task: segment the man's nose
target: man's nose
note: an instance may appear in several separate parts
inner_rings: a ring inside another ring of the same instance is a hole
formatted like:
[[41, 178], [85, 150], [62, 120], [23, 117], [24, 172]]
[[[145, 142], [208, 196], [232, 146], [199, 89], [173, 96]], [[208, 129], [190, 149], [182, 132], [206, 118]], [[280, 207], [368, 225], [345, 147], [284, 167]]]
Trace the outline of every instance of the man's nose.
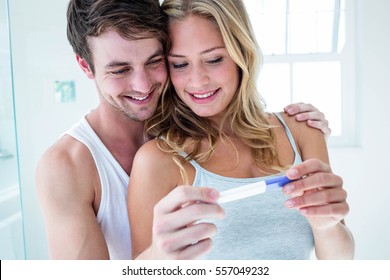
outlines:
[[143, 93], [147, 93], [150, 91], [152, 84], [150, 76], [148, 72], [143, 69], [134, 70], [132, 74], [131, 81], [131, 87], [132, 91], [142, 92]]

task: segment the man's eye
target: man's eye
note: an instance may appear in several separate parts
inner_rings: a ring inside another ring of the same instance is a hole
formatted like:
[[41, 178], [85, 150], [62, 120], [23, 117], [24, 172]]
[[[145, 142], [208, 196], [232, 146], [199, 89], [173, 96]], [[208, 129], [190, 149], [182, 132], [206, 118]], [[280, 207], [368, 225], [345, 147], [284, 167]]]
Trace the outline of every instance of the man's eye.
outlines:
[[154, 59], [148, 62], [149, 66], [150, 65], [158, 64], [164, 62], [164, 59], [162, 58], [157, 58], [159, 59]]
[[111, 74], [116, 75], [120, 75], [124, 74], [129, 70], [127, 69], [122, 69], [115, 71], [111, 71]]

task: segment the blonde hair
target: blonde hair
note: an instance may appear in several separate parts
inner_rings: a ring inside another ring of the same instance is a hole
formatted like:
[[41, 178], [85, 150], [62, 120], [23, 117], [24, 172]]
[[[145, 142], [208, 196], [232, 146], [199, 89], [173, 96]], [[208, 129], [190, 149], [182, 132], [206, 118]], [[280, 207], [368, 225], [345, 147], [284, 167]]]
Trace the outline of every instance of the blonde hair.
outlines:
[[[249, 18], [244, 5], [241, 0], [164, 0], [162, 8], [168, 19], [168, 23], [173, 21], [185, 19], [188, 15], [196, 15], [207, 19], [219, 29], [228, 52], [239, 68], [240, 82], [236, 93], [228, 106], [226, 114], [217, 129], [207, 118], [199, 117], [179, 98], [170, 82], [160, 101], [161, 101], [154, 117], [147, 121], [146, 126], [148, 134], [159, 139], [159, 149], [173, 154], [175, 162], [180, 168], [183, 178], [187, 178], [183, 166], [186, 161], [194, 159], [198, 162], [208, 161], [212, 154], [218, 139], [226, 139], [222, 129], [228, 120], [230, 123], [231, 131], [250, 147], [253, 160], [258, 168], [262, 165], [277, 170], [282, 170], [276, 147], [276, 141], [272, 128], [269, 124], [261, 102], [261, 98], [256, 89], [256, 80], [261, 60], [261, 54], [256, 41]], [[201, 142], [205, 138], [209, 144], [208, 151], [200, 153]], [[180, 155], [180, 151], [187, 151], [191, 148], [185, 159]]]

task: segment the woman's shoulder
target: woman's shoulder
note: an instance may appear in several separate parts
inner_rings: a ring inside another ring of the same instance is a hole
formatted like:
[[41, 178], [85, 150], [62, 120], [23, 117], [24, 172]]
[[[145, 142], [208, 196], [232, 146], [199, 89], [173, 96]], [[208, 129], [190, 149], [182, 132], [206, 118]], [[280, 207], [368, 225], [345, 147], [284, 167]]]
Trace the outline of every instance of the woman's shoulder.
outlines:
[[[282, 133], [282, 128], [281, 123], [283, 121], [288, 128], [296, 144], [298, 149], [301, 153], [303, 160], [313, 157], [319, 157], [325, 159], [327, 158], [326, 145], [325, 137], [321, 130], [308, 126], [305, 121], [297, 121], [294, 116], [290, 116], [284, 112], [281, 112], [277, 114], [282, 118], [282, 121], [275, 114], [270, 114], [270, 124], [275, 125], [280, 128], [276, 133]], [[285, 131], [284, 127], [283, 131]]]
[[296, 139], [300, 138], [302, 135], [306, 138], [310, 135], [316, 136], [315, 135], [323, 136], [323, 134], [319, 129], [313, 128], [307, 125], [307, 123], [303, 121], [297, 121], [295, 117], [296, 116], [291, 116], [287, 114], [284, 112], [280, 112], [278, 113], [270, 113], [268, 116], [269, 123], [274, 126], [279, 127], [284, 127], [283, 125], [281, 126], [282, 122], [283, 121], [288, 128], [292, 134], [295, 140]]
[[300, 129], [305, 126], [305, 122], [300, 122], [296, 120], [294, 116], [291, 116], [287, 114], [284, 112], [271, 112], [273, 113], [268, 113], [268, 120], [270, 124], [276, 126], [280, 127], [281, 126], [281, 122], [284, 121], [287, 126], [288, 126], [290, 130], [293, 129]]
[[149, 164], [157, 161], [161, 163], [161, 162], [166, 163], [166, 161], [172, 161], [172, 155], [169, 153], [164, 152], [159, 148], [157, 139], [154, 139], [147, 142], [139, 148], [139, 149], [136, 154], [135, 159], [136, 160], [141, 160], [144, 162], [148, 162]]
[[157, 139], [153, 139], [144, 144], [137, 152], [134, 159], [132, 173], [136, 173], [151, 174], [162, 176], [170, 176], [175, 177], [178, 173], [178, 169], [173, 159], [173, 154], [163, 151], [159, 148]]
[[152, 195], [157, 201], [164, 196], [181, 182], [180, 171], [174, 162], [172, 154], [160, 150], [157, 140], [151, 140], [143, 145], [137, 152], [134, 159], [130, 176], [129, 187], [133, 188], [133, 190], [142, 189], [142, 194], [148, 193], [149, 199]]

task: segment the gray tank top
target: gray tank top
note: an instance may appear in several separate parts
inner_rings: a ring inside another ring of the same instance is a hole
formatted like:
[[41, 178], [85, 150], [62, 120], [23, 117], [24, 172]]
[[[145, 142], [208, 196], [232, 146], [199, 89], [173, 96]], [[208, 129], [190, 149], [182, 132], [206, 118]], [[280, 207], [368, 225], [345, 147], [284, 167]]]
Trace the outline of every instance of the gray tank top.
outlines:
[[[218, 230], [216, 235], [213, 239], [213, 249], [204, 259], [265, 259], [269, 260], [310, 259], [314, 246], [314, 241], [311, 228], [306, 219], [296, 210], [287, 209], [283, 203], [288, 197], [282, 193], [281, 189], [276, 189], [262, 194], [239, 200], [226, 203], [222, 205], [225, 211], [226, 217], [222, 220], [212, 220]], [[194, 160], [190, 162], [196, 170], [193, 186], [205, 186], [212, 187], [221, 192], [231, 188], [260, 181], [277, 176], [278, 174], [270, 176], [254, 178], [233, 178], [221, 176], [203, 168]], [[295, 154], [294, 166], [302, 161], [291, 133], [280, 114], [275, 114], [284, 126], [287, 135]]]

